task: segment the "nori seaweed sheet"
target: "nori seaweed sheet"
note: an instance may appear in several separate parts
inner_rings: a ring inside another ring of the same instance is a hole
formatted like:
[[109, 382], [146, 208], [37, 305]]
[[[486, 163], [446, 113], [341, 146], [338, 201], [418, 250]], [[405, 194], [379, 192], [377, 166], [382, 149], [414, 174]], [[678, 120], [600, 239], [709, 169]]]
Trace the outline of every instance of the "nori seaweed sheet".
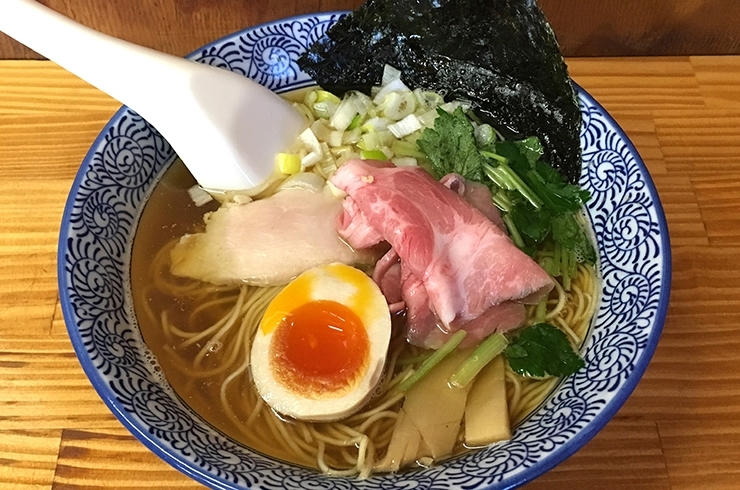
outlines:
[[404, 82], [411, 87], [440, 92], [447, 100], [462, 99], [472, 101], [474, 111], [482, 120], [490, 123], [507, 138], [539, 137], [545, 149], [545, 159], [572, 183], [577, 183], [581, 170], [581, 150], [579, 137], [581, 118], [577, 97], [552, 29], [534, 0], [370, 0], [357, 10], [342, 18], [298, 60], [299, 66], [325, 89], [340, 94], [348, 90], [368, 90], [381, 82], [384, 65], [389, 64], [401, 70]]

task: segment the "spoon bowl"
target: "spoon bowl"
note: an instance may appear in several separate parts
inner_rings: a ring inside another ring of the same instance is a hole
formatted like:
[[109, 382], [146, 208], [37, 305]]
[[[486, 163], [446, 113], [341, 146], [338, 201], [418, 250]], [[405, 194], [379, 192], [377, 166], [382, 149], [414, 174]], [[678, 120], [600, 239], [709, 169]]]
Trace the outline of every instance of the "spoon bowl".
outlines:
[[0, 30], [126, 105], [152, 124], [170, 144], [201, 186], [210, 191], [225, 191], [260, 189], [275, 171], [275, 155], [292, 144], [306, 123], [290, 104], [268, 89], [241, 75], [146, 48], [106, 35], [84, 26], [32, 0], [1, 0], [0, 5]]

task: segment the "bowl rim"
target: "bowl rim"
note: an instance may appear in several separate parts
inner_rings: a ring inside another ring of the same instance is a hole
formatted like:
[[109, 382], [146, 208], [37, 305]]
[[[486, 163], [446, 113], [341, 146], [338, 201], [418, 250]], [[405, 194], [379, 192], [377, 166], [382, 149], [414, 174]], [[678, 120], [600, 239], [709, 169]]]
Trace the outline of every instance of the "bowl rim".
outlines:
[[[635, 164], [640, 169], [657, 218], [661, 250], [660, 262], [662, 274], [660, 284], [660, 294], [651, 332], [632, 371], [603, 409], [583, 428], [561, 445], [559, 449], [539, 460], [537, 464], [511, 476], [505, 488], [516, 488], [539, 477], [567, 459], [588, 443], [612, 418], [631, 395], [642, 378], [654, 354], [664, 328], [670, 299], [672, 271], [672, 257], [667, 223], [663, 207], [650, 172], [634, 145], [620, 125], [592, 95], [573, 80], [579, 97], [587, 99], [613, 126], [614, 131], [625, 145]], [[193, 462], [161, 445], [156, 437], [146, 431], [144, 427], [133, 421], [120, 408], [108, 385], [90, 358], [81, 339], [70, 299], [64, 292], [66, 288], [65, 252], [67, 243], [70, 238], [71, 219], [75, 202], [87, 172], [90, 168], [95, 150], [104, 139], [111, 124], [130, 110], [123, 105], [105, 125], [90, 146], [75, 176], [67, 197], [61, 222], [57, 253], [57, 278], [61, 307], [67, 330], [77, 358], [90, 382], [108, 408], [127, 430], [157, 456], [187, 476], [207, 486], [226, 489], [236, 488], [232, 482], [194, 467]], [[275, 24], [299, 21], [319, 16], [340, 17], [350, 12], [341, 10], [300, 14], [257, 24], [223, 36], [189, 53], [185, 58], [192, 58], [204, 50], [247, 33]], [[172, 164], [167, 161], [158, 172], [153, 182], [158, 182], [163, 172]], [[135, 218], [132, 231], [134, 235], [141, 212]], [[491, 488], [504, 482], [500, 481], [482, 488]]]

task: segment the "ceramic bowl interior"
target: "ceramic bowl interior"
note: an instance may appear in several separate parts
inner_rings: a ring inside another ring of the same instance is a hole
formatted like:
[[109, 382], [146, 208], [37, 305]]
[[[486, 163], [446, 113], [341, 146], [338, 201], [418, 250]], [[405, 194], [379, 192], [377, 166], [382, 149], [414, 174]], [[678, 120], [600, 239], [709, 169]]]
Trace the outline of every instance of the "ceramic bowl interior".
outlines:
[[[175, 156], [167, 142], [140, 117], [126, 108], [119, 110], [95, 141], [78, 173], [65, 210], [59, 245], [58, 276], [64, 315], [71, 340], [87, 376], [109, 408], [131, 432], [156, 454], [194, 479], [214, 488], [294, 488], [379, 489], [400, 488], [489, 489], [513, 488], [544, 473], [578, 450], [603, 427], [634, 389], [656, 347], [666, 314], [670, 281], [670, 250], [664, 214], [650, 176], [633, 145], [607, 112], [585, 91], [578, 89], [583, 116], [582, 137], [584, 167], [580, 183], [594, 195], [587, 207], [598, 245], [602, 279], [600, 303], [592, 329], [582, 349], [587, 367], [564, 380], [542, 405], [516, 429], [512, 440], [464, 455], [431, 468], [357, 480], [323, 476], [312, 470], [273, 460], [235, 442], [207, 424], [180, 399], [156, 371], [138, 329], [130, 291], [130, 255], [138, 220], [150, 193]], [[296, 17], [265, 24], [230, 35], [191, 54], [191, 59], [241, 73], [280, 93], [314, 84], [297, 66], [294, 60], [343, 14], [334, 12]]]

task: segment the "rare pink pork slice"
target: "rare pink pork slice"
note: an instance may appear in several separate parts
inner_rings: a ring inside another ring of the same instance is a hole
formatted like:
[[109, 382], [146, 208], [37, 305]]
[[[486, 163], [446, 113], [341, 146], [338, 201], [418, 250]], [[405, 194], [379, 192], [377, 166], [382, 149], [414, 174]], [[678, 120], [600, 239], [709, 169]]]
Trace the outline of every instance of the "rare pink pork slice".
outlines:
[[355, 251], [338, 237], [335, 224], [342, 212], [342, 200], [334, 197], [327, 191], [316, 192], [302, 189], [281, 190], [270, 197], [245, 204], [222, 206], [207, 218], [205, 232], [183, 236], [171, 252], [171, 270], [174, 275], [188, 277], [217, 284], [244, 283], [258, 285], [276, 285], [285, 284], [304, 271], [316, 266], [337, 262], [352, 264], [368, 261], [367, 251]]
[[330, 179], [334, 185], [348, 194], [344, 208], [345, 214], [339, 224], [346, 224], [353, 220], [346, 213], [361, 213], [361, 220], [376, 229], [398, 254], [403, 268], [424, 286], [433, 310], [443, 326], [454, 330], [456, 325], [464, 325], [476, 319], [493, 307], [509, 301], [536, 303], [553, 289], [553, 281], [540, 266], [515, 246], [504, 232], [456, 193], [435, 180], [423, 169], [416, 167], [393, 167], [381, 166], [370, 161], [353, 160], [344, 164]]

